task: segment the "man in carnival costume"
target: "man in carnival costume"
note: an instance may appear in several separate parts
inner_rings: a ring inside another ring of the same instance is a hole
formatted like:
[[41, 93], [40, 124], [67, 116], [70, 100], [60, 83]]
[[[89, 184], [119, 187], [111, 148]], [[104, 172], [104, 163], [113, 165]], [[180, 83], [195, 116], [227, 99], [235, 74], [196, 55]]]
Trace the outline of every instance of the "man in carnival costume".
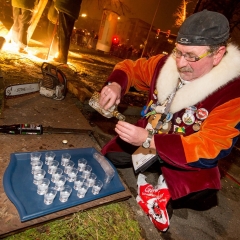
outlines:
[[[239, 66], [240, 58], [240, 50], [229, 41], [229, 22], [222, 14], [206, 10], [194, 14], [185, 20], [178, 33], [174, 50], [169, 56], [158, 55], [147, 59], [141, 58], [136, 61], [126, 60], [117, 64], [101, 91], [100, 103], [106, 110], [114, 104], [119, 104], [121, 97], [129, 91], [130, 87], [149, 92], [148, 102], [143, 112], [143, 117], [134, 125], [127, 122], [119, 121], [116, 125], [115, 131], [118, 135], [103, 147], [102, 152], [117, 167], [129, 166], [132, 162], [132, 155], [140, 147], [154, 151], [161, 161], [160, 165], [164, 183], [168, 188], [166, 201], [170, 199], [174, 201], [194, 194], [207, 195], [211, 192], [215, 192], [221, 188], [218, 160], [228, 155], [236, 142], [239, 135], [240, 123], [240, 70]], [[148, 199], [137, 199], [146, 213], [148, 213], [146, 207]], [[159, 227], [160, 230], [166, 230], [166, 226]]]

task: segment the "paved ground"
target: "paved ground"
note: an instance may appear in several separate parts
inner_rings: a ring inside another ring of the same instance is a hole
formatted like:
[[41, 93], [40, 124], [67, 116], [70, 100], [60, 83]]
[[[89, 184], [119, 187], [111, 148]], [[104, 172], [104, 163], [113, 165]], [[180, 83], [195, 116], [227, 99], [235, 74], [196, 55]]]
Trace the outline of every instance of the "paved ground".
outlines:
[[[164, 239], [185, 240], [211, 240], [215, 239], [224, 240], [232, 240], [239, 239], [240, 233], [239, 225], [240, 223], [240, 210], [239, 206], [240, 196], [240, 168], [240, 154], [239, 156], [240, 143], [238, 142], [231, 155], [220, 162], [222, 177], [222, 189], [218, 193], [217, 198], [212, 198], [205, 201], [202, 205], [194, 206], [195, 209], [187, 208], [173, 209], [170, 228], [167, 233], [160, 233], [155, 229], [153, 225], [138, 206], [134, 198], [137, 192], [136, 183], [137, 176], [134, 173], [132, 168], [123, 169], [119, 169], [119, 173], [128, 186], [132, 193], [132, 198], [128, 202], [136, 214], [136, 218], [143, 229], [145, 239], [152, 240]], [[76, 95], [75, 103], [93, 128], [95, 133], [95, 137], [101, 147], [115, 134], [113, 130], [115, 123], [115, 119], [108, 119], [104, 118], [87, 106], [87, 99], [91, 93], [91, 89], [95, 90], [93, 85], [85, 87], [86, 81], [83, 73], [80, 80], [76, 82], [76, 76], [72, 74], [66, 69], [69, 83], [69, 94]], [[139, 108], [135, 106], [127, 109], [124, 105], [123, 113], [126, 114], [129, 122], [133, 122], [138, 118]], [[146, 173], [147, 179], [150, 183], [155, 184], [159, 174], [148, 171]], [[86, 61], [85, 68], [85, 72], [90, 73], [94, 70], [89, 64], [90, 61]], [[79, 61], [84, 67], [84, 63], [77, 53], [74, 57], [76, 62]], [[104, 55], [99, 52], [99, 58], [104, 59]], [[95, 56], [96, 52], [91, 53]], [[10, 79], [8, 79], [8, 84], [10, 83]], [[109, 56], [106, 57], [108, 62]]]
[[[157, 239], [176, 240], [211, 240], [215, 239], [222, 240], [235, 240], [239, 239], [240, 233], [238, 226], [240, 223], [240, 211], [239, 206], [240, 196], [239, 157], [239, 142], [230, 156], [220, 162], [222, 177], [222, 188], [217, 195], [210, 198], [200, 204], [193, 204], [192, 208], [174, 208], [169, 230], [165, 233], [159, 233], [141, 210], [137, 204], [134, 197], [137, 195], [136, 176], [132, 168], [123, 169], [119, 169], [119, 173], [128, 186], [133, 196], [128, 202], [136, 214], [137, 219], [144, 230], [146, 239], [159, 240]], [[114, 127], [114, 123], [109, 120], [103, 121], [102, 117], [93, 112], [88, 118], [98, 136], [100, 144], [104, 144], [108, 139], [112, 137], [112, 133], [111, 129]], [[147, 180], [154, 185], [157, 181], [159, 173], [147, 171], [143, 174], [147, 175]], [[137, 119], [135, 116], [127, 116], [131, 122]]]
[[[159, 233], [138, 206], [134, 198], [137, 194], [136, 179], [137, 177], [132, 168], [123, 169], [119, 169], [119, 172], [134, 196], [128, 201], [136, 214], [137, 219], [143, 228], [147, 239], [163, 239], [186, 240], [190, 239], [205, 240], [219, 239], [224, 240], [229, 239], [239, 239], [240, 233], [240, 229], [237, 227], [240, 222], [240, 211], [239, 207], [240, 193], [240, 177], [239, 173], [240, 169], [240, 153], [239, 151], [240, 141], [239, 141], [230, 156], [220, 162], [222, 177], [222, 190], [218, 192], [217, 196], [212, 197], [198, 205], [194, 205], [190, 208], [174, 208], [170, 228], [167, 233]], [[81, 110], [94, 128], [98, 137], [99, 143], [102, 145], [110, 139], [115, 134], [113, 130], [116, 120], [103, 118], [97, 113], [92, 110], [85, 104], [81, 105]], [[131, 109], [127, 109], [125, 113], [129, 122], [133, 122], [137, 120], [140, 109], [137, 107], [131, 107]], [[148, 171], [144, 173], [150, 183], [155, 184], [158, 178], [158, 173], [153, 173]]]

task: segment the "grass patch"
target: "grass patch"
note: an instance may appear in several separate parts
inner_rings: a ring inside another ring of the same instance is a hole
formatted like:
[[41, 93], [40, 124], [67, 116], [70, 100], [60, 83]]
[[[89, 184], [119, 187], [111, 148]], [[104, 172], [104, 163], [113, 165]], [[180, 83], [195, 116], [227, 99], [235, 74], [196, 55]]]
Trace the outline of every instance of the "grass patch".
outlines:
[[6, 239], [11, 240], [15, 239], [20, 240], [47, 240], [51, 239], [62, 240], [116, 240], [120, 239], [123, 240], [142, 240], [141, 234], [141, 230], [137, 221], [135, 221], [132, 212], [127, 203], [122, 202], [107, 205], [85, 211], [79, 212], [60, 220], [56, 220], [38, 227], [27, 230], [24, 232], [7, 237]]

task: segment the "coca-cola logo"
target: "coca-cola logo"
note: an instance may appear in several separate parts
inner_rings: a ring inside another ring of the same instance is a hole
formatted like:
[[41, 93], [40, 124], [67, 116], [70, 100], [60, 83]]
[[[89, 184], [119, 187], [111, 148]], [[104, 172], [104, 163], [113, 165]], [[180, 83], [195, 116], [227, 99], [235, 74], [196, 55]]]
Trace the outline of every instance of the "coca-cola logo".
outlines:
[[153, 187], [151, 185], [147, 185], [146, 187], [141, 189], [141, 194], [144, 195], [150, 195], [155, 196]]

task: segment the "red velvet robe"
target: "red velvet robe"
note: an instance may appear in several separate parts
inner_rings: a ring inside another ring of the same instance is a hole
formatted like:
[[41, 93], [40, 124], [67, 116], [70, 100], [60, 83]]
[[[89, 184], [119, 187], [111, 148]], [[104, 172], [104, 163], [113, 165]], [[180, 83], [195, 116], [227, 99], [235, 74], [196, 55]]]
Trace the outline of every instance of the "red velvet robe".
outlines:
[[[154, 138], [157, 152], [161, 159], [167, 163], [161, 169], [166, 181], [173, 200], [184, 196], [190, 193], [206, 189], [220, 189], [221, 185], [220, 180], [220, 173], [217, 165], [218, 160], [228, 155], [236, 142], [239, 135], [240, 123], [240, 72], [237, 67], [240, 61], [240, 52], [233, 46], [229, 46], [227, 54], [221, 64], [215, 67], [210, 75], [194, 81], [195, 82], [199, 81], [202, 85], [193, 84], [185, 87], [175, 97], [170, 110], [173, 114], [172, 123], [172, 127], [168, 134], [155, 134]], [[153, 93], [156, 87], [158, 91], [158, 100], [164, 100], [167, 95], [173, 90], [175, 79], [177, 75], [177, 71], [171, 59], [158, 55], [148, 60], [140, 59], [135, 62], [127, 60], [117, 64], [113, 72], [109, 77], [108, 82], [118, 82], [122, 87], [122, 95], [126, 93], [131, 86], [143, 90], [149, 90], [149, 102], [153, 97]], [[185, 128], [185, 135], [175, 134], [173, 125], [176, 125], [176, 117], [182, 118], [186, 107], [194, 106], [198, 109], [203, 108], [207, 110], [209, 114], [207, 118], [203, 120], [199, 131], [193, 131], [193, 125], [187, 125], [182, 121], [178, 126]], [[116, 137], [102, 148], [102, 153], [117, 151], [122, 151], [116, 142]], [[145, 128], [147, 122], [146, 118], [141, 118], [136, 125]], [[169, 80], [165, 80], [169, 73]], [[165, 65], [169, 65], [164, 70]], [[168, 71], [172, 69], [173, 73]], [[162, 90], [166, 87], [166, 91]], [[187, 94], [183, 92], [187, 90]]]

